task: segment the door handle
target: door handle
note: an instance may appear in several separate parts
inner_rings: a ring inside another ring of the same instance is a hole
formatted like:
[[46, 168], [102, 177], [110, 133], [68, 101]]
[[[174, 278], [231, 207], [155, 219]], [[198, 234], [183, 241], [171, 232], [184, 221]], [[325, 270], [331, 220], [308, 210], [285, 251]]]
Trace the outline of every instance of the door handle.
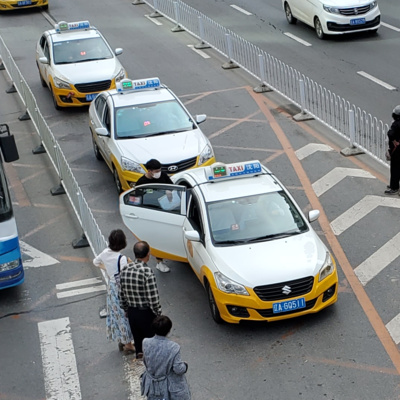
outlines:
[[138, 218], [135, 214], [131, 213], [129, 214], [125, 214], [126, 219], [127, 218], [134, 219], [138, 219]]

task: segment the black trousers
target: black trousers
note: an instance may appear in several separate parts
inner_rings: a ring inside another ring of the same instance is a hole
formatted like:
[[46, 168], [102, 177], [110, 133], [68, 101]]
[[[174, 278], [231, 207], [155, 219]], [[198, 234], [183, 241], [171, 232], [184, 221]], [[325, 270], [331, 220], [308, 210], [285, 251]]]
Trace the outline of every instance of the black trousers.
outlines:
[[393, 156], [392, 157], [390, 163], [390, 188], [394, 190], [398, 190], [399, 188], [400, 174], [400, 150], [396, 149]]
[[128, 318], [133, 337], [136, 350], [136, 354], [142, 353], [142, 343], [144, 338], [154, 337], [154, 332], [151, 325], [153, 321], [156, 316], [150, 308], [145, 309], [141, 309], [133, 307], [128, 307]]

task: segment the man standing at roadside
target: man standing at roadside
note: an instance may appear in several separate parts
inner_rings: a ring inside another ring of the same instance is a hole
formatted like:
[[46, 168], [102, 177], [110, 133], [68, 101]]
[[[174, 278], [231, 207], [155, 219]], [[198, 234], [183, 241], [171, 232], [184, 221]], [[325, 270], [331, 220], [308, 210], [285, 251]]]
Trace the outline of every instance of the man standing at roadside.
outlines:
[[[147, 184], [155, 183], [164, 184], [173, 184], [172, 180], [170, 179], [169, 175], [161, 170], [161, 163], [155, 159], [150, 159], [145, 165], [147, 172], [141, 177], [140, 177], [136, 183], [136, 186]], [[169, 272], [170, 268], [165, 264], [163, 258], [156, 258], [157, 260], [156, 268], [161, 272]], [[167, 192], [167, 196], [171, 194]], [[172, 200], [172, 194], [171, 197]]]
[[155, 276], [150, 267], [147, 266], [150, 256], [150, 248], [147, 242], [139, 241], [134, 245], [133, 249], [135, 257], [135, 261], [128, 264], [120, 273], [120, 293], [119, 291], [120, 305], [124, 310], [128, 318], [133, 336], [136, 350], [136, 359], [143, 359], [142, 343], [144, 338], [151, 337], [155, 335], [152, 327], [152, 323], [155, 317], [161, 314], [162, 310], [159, 300], [159, 295]]

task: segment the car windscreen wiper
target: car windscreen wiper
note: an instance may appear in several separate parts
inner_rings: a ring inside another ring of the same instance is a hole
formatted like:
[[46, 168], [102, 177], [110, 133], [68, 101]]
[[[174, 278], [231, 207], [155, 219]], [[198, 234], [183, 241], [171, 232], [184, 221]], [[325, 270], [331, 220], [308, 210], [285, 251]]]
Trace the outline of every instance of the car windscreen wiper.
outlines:
[[248, 242], [247, 238], [246, 240], [242, 240], [238, 239], [240, 240], [233, 240], [219, 241], [215, 241], [215, 244], [219, 245], [222, 244], [243, 244]]
[[251, 242], [266, 241], [270, 240], [283, 238], [288, 237], [302, 233], [302, 231], [298, 230], [294, 231], [291, 231], [273, 234], [271, 234], [250, 239], [247, 240], [247, 242]]
[[159, 132], [147, 135], [144, 136], [146, 137], [152, 136], [156, 136], [160, 135], [176, 133], [183, 132], [191, 130], [190, 128], [185, 128], [181, 129], [167, 131]]

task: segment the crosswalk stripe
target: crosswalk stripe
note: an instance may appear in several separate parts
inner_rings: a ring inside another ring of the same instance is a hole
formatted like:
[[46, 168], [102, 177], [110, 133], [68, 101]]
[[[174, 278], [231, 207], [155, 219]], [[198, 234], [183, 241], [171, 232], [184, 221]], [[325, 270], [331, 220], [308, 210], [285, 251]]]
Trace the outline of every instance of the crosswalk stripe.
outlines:
[[91, 293], [96, 292], [103, 291], [107, 290], [105, 285], [99, 285], [101, 286], [96, 286], [80, 289], [66, 291], [57, 293], [57, 298], [60, 298], [58, 299], [74, 296]]
[[353, 177], [370, 178], [375, 179], [375, 177], [370, 173], [361, 169], [337, 167], [333, 169], [317, 181], [311, 185], [312, 186], [317, 196], [319, 197], [341, 181], [347, 177]]
[[88, 286], [86, 285], [97, 284], [102, 283], [102, 279], [98, 277], [96, 278], [92, 278], [70, 282], [59, 284], [56, 285], [56, 289], [59, 290], [69, 289], [73, 287]]
[[46, 321], [38, 323], [40, 341], [45, 384], [46, 400], [82, 400], [77, 366], [70, 328], [70, 321], [67, 316], [66, 318]]

